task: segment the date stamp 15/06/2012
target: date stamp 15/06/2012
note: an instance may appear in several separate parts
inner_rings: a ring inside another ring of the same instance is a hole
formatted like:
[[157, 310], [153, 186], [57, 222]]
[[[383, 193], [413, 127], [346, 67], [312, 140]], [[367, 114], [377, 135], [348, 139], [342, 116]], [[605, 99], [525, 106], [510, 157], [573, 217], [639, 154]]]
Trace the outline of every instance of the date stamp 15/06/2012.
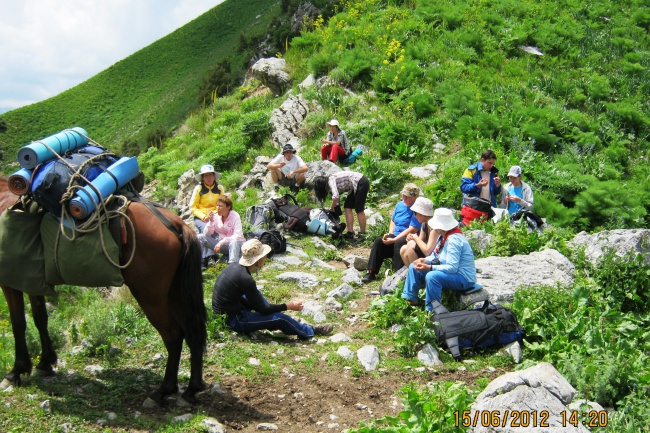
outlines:
[[480, 410], [474, 411], [466, 410], [464, 411], [454, 411], [454, 418], [455, 426], [470, 427], [494, 427], [527, 428], [559, 426], [566, 427], [571, 425], [575, 427], [582, 424], [589, 428], [594, 427], [606, 427], [608, 424], [608, 414], [605, 410], [597, 411], [593, 410], [581, 412], [577, 411], [563, 411], [558, 420], [554, 419], [548, 411], [544, 410], [539, 411], [515, 410]]

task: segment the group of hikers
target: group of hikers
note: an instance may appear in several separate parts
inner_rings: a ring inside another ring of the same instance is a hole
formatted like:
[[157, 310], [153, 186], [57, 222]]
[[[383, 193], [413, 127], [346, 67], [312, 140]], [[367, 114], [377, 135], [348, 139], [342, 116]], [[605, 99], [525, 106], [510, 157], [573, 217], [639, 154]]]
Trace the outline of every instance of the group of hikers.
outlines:
[[[503, 185], [495, 164], [497, 157], [493, 150], [485, 150], [479, 161], [467, 167], [461, 177], [460, 188], [463, 193], [463, 203], [459, 219], [455, 218], [453, 210], [445, 208], [434, 209], [433, 202], [424, 196], [420, 187], [413, 183], [406, 183], [400, 193], [401, 199], [394, 208], [387, 233], [373, 240], [363, 284], [377, 279], [385, 258], [392, 258], [393, 270], [407, 269], [402, 296], [412, 305], [420, 305], [419, 290], [425, 288], [424, 307], [431, 312], [433, 301], [441, 301], [442, 289], [463, 292], [473, 289], [476, 283], [476, 273], [473, 250], [460, 229], [477, 218], [492, 218], [499, 203], [503, 214], [514, 215], [521, 211], [532, 211], [534, 203], [532, 188], [522, 180], [522, 168], [516, 165], [511, 167], [507, 175], [509, 182]], [[297, 321], [282, 312], [288, 310], [300, 311], [303, 307], [301, 299], [279, 304], [270, 304], [257, 288], [252, 273], [263, 267], [271, 248], [257, 239], [245, 240], [240, 215], [232, 209], [233, 203], [217, 182], [221, 175], [210, 165], [203, 165], [196, 177], [198, 183], [193, 192], [190, 205], [201, 244], [204, 248], [205, 268], [219, 257], [228, 263], [215, 282], [212, 304], [214, 314], [226, 314], [228, 326], [234, 331], [244, 333], [265, 329], [309, 339], [316, 335], [329, 335], [334, 327], [330, 324], [308, 325]], [[341, 195], [347, 194], [343, 203], [347, 230], [343, 239], [364, 239], [366, 234], [365, 206], [370, 186], [370, 180], [361, 173], [347, 169], [314, 179], [313, 188], [316, 199], [323, 204], [331, 192], [330, 210], [340, 211]], [[281, 184], [295, 191], [304, 186], [307, 166], [290, 143], [267, 164], [276, 192]], [[321, 149], [321, 159], [341, 163], [351, 152], [346, 135], [339, 127], [339, 122], [334, 119], [327, 123], [329, 131]], [[354, 219], [356, 213], [359, 229], [355, 234]]]

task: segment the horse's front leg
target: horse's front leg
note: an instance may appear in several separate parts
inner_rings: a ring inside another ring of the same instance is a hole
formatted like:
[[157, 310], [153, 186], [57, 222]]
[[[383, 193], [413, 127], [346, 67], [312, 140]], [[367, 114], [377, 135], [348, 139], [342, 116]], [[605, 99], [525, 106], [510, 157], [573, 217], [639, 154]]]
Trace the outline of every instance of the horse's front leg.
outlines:
[[21, 380], [20, 376], [23, 374], [31, 374], [33, 364], [32, 363], [28, 351], [26, 341], [26, 325], [23, 293], [13, 288], [1, 286], [8, 306], [14, 339], [15, 345], [15, 359], [13, 368], [5, 377], [0, 385], [0, 389], [4, 389], [11, 385], [21, 385]]
[[37, 371], [46, 376], [51, 376], [55, 374], [53, 366], [57, 361], [57, 355], [53, 347], [51, 339], [49, 335], [48, 326], [48, 316], [46, 308], [45, 298], [42, 296], [29, 296], [30, 299], [34, 321], [36, 327], [39, 333], [41, 345], [41, 353], [40, 360], [36, 367]]

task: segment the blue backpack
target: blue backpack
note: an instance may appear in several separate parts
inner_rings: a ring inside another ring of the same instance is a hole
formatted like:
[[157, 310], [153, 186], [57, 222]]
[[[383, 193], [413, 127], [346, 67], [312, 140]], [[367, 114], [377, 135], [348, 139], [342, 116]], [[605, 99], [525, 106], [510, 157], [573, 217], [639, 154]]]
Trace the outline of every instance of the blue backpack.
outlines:
[[345, 158], [341, 160], [341, 164], [345, 166], [348, 166], [354, 163], [361, 156], [363, 152], [363, 148], [359, 147], [353, 151]]
[[438, 345], [448, 350], [458, 362], [461, 358], [461, 350], [470, 351], [481, 348], [505, 345], [517, 341], [521, 342], [525, 335], [525, 331], [518, 322], [513, 312], [509, 309], [497, 304], [491, 304], [486, 300], [481, 307], [470, 310], [465, 310], [450, 312], [439, 302], [433, 300], [432, 305], [434, 309], [431, 319], [436, 336]]

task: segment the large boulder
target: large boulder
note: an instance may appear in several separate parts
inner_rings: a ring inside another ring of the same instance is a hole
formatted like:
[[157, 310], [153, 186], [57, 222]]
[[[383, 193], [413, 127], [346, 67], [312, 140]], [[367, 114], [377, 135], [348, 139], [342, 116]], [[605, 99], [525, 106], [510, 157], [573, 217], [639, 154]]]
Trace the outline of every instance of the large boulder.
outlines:
[[252, 75], [259, 80], [273, 92], [275, 96], [281, 96], [290, 85], [290, 75], [285, 71], [286, 63], [285, 59], [272, 57], [270, 58], [263, 58], [257, 61], [251, 68]]
[[559, 283], [563, 285], [568, 285], [572, 282], [575, 269], [574, 265], [564, 256], [556, 250], [548, 249], [526, 255], [517, 255], [510, 257], [487, 257], [476, 260], [477, 278], [478, 283], [482, 284], [489, 294], [492, 302], [512, 302], [515, 292], [519, 287], [541, 285], [554, 286]]
[[305, 174], [305, 186], [310, 189], [313, 188], [314, 180], [318, 177], [324, 176], [325, 177], [329, 177], [329, 175], [342, 170], [339, 166], [335, 164], [330, 161], [314, 161], [312, 162], [307, 162], [308, 170]]
[[577, 234], [570, 243], [571, 248], [579, 248], [584, 247], [587, 260], [594, 264], [610, 249], [614, 250], [617, 255], [623, 256], [630, 252], [642, 254], [645, 258], [645, 264], [650, 264], [650, 229], [619, 229], [617, 230], [605, 231], [589, 235], [584, 231]]
[[[471, 407], [470, 419], [473, 420], [476, 415], [478, 421], [475, 427], [467, 431], [475, 433], [532, 431], [539, 432], [588, 432], [589, 430], [580, 423], [576, 428], [568, 422], [571, 411], [570, 405], [577, 392], [568, 381], [549, 363], [541, 363], [530, 368], [505, 374], [492, 381], [479, 395]], [[520, 427], [513, 427], [516, 420]]]

